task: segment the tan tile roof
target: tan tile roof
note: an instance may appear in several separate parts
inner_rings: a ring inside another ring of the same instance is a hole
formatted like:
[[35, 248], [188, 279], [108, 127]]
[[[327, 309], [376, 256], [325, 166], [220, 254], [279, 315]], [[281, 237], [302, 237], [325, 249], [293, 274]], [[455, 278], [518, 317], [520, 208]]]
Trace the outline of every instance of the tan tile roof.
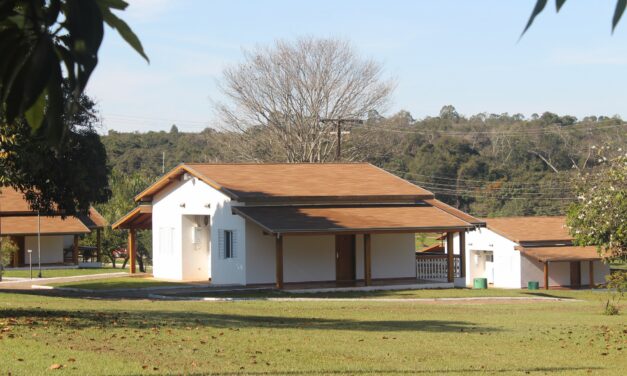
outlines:
[[400, 206], [380, 205], [374, 206], [361, 205], [324, 207], [326, 206], [266, 206], [232, 207], [233, 212], [239, 214], [256, 223], [269, 232], [274, 233], [354, 232], [405, 232], [460, 230], [474, 227], [472, 225], [431, 205], [421, 204], [412, 206]]
[[554, 246], [550, 247], [517, 247], [522, 253], [537, 260], [542, 262], [553, 261], [575, 261], [598, 260], [602, 258], [599, 255], [595, 246], [579, 247], [581, 246]]
[[94, 207], [90, 207], [87, 215], [80, 215], [80, 219], [88, 228], [93, 229], [103, 228], [108, 226], [108, 222]]
[[[65, 220], [60, 217], [49, 217], [41, 216], [41, 234], [45, 235], [78, 234], [88, 233], [91, 231], [80, 220], [74, 217], [67, 217]], [[38, 232], [38, 220], [37, 216], [13, 216], [9, 217], [0, 217], [0, 235], [36, 235]]]
[[564, 216], [537, 216], [533, 217], [510, 217], [490, 218], [486, 219], [487, 227], [491, 230], [517, 243], [526, 242], [556, 242], [561, 241], [568, 242], [572, 240], [567, 228]]
[[0, 212], [31, 212], [31, 209], [28, 203], [24, 198], [23, 194], [13, 188], [8, 186], [3, 186], [5, 187], [0, 187]]
[[149, 198], [168, 184], [173, 179], [187, 172], [202, 180], [233, 198], [243, 201], [304, 199], [313, 200], [371, 199], [376, 198], [380, 200], [399, 198], [409, 199], [414, 198], [422, 199], [434, 197], [432, 193], [372, 165], [364, 163], [333, 163], [329, 164], [184, 164], [177, 167], [135, 198], [139, 201], [144, 198]]

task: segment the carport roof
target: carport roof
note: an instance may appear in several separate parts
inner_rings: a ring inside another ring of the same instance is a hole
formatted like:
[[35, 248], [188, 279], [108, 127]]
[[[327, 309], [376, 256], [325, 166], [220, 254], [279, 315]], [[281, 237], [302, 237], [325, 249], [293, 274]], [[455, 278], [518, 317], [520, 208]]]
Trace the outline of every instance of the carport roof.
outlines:
[[117, 221], [111, 225], [111, 229], [128, 229], [132, 228], [139, 229], [152, 229], [152, 205], [139, 205]]
[[423, 202], [412, 205], [360, 205], [326, 206], [238, 206], [231, 207], [233, 212], [257, 224], [264, 230], [270, 233], [277, 234], [347, 233], [384, 233], [417, 232], [460, 231], [473, 228], [475, 226], [441, 209]]
[[595, 246], [553, 246], [549, 247], [515, 247], [523, 254], [542, 262], [553, 261], [579, 261], [600, 260], [601, 256], [599, 255]]

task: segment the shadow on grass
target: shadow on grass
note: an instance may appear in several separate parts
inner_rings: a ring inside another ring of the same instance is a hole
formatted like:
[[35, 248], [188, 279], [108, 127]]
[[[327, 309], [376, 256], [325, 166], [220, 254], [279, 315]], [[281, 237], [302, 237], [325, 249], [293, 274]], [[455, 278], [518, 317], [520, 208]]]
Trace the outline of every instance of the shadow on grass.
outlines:
[[574, 298], [569, 297], [561, 295], [556, 295], [548, 293], [542, 292], [525, 292], [522, 294], [540, 297], [553, 298], [557, 298], [565, 300], [574, 299]]
[[[211, 372], [210, 375], [225, 376], [256, 375], [278, 375], [282, 376], [313, 375], [318, 375], [322, 374], [329, 375], [343, 375], [348, 374], [352, 375], [359, 374], [359, 375], [372, 374], [376, 375], [383, 374], [387, 375], [416, 374], [458, 374], [481, 373], [528, 373], [533, 372], [556, 373], [560, 373], [580, 371], [598, 371], [604, 368], [593, 366], [595, 367], [538, 367], [505, 369], [501, 368], [498, 369], [486, 368], [440, 369], [436, 370], [393, 370], [387, 369], [365, 370], [322, 370], [300, 371], [282, 371], [278, 370], [268, 371], [252, 371], [230, 372]], [[197, 376], [206, 375], [206, 373], [197, 373], [188, 375], [192, 376]]]
[[109, 327], [124, 328], [136, 328], [140, 329], [155, 327], [170, 328], [195, 326], [200, 327], [223, 328], [259, 328], [282, 329], [322, 330], [343, 330], [381, 332], [392, 331], [425, 332], [496, 332], [498, 328], [479, 326], [471, 322], [461, 321], [433, 320], [388, 320], [364, 321], [345, 318], [341, 319], [255, 315], [224, 314], [193, 312], [165, 311], [125, 311], [121, 312], [101, 311], [18, 309], [1, 309], [0, 314], [0, 319], [16, 319], [15, 325], [29, 325], [33, 322], [48, 321], [48, 326], [55, 325], [80, 329], [92, 327], [105, 328]]

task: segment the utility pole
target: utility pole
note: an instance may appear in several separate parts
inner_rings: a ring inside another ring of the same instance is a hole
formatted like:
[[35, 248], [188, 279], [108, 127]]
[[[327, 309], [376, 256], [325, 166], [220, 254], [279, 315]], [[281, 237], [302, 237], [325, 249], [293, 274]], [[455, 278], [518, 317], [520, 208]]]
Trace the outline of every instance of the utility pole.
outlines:
[[[362, 120], [354, 118], [323, 118], [319, 120], [324, 123], [325, 122], [332, 122], [336, 123], [337, 129], [337, 139], [336, 156], [335, 160], [340, 162], [341, 158], [341, 153], [342, 131], [342, 123], [362, 124], [363, 122]], [[350, 133], [350, 131], [346, 131], [346, 133]]]

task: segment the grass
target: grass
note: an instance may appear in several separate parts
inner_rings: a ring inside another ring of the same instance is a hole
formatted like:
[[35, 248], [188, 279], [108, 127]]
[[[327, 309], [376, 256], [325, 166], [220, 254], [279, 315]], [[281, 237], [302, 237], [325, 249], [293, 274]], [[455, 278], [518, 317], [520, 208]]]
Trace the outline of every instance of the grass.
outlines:
[[[42, 278], [64, 277], [110, 273], [128, 272], [128, 269], [115, 268], [117, 269], [109, 268], [75, 268], [71, 269], [56, 269], [42, 270]], [[5, 270], [3, 277], [28, 278], [30, 277], [30, 271], [21, 269], [19, 270]], [[33, 268], [33, 278], [36, 278], [38, 272], [37, 268]]]
[[[24, 375], [54, 373], [73, 375], [94, 374], [125, 375], [160, 374], [265, 375], [352, 375], [477, 374], [624, 375], [627, 370], [627, 316], [603, 316], [601, 299], [605, 295], [587, 291], [550, 291], [550, 295], [577, 298], [583, 301], [559, 302], [462, 304], [365, 302], [285, 302], [251, 301], [222, 303], [131, 300], [82, 299], [0, 293], [0, 374]], [[480, 292], [469, 290], [438, 290], [400, 293], [428, 297], [442, 297], [454, 295], [474, 296]], [[59, 371], [48, 370], [54, 363], [63, 367]], [[498, 294], [497, 290], [489, 290], [480, 294]]]
[[170, 286], [179, 286], [184, 287], [189, 285], [178, 282], [172, 282], [155, 280], [151, 278], [131, 277], [118, 277], [120, 278], [98, 279], [72, 282], [56, 283], [50, 284], [50, 286], [67, 287], [91, 290], [104, 290], [127, 289]]

